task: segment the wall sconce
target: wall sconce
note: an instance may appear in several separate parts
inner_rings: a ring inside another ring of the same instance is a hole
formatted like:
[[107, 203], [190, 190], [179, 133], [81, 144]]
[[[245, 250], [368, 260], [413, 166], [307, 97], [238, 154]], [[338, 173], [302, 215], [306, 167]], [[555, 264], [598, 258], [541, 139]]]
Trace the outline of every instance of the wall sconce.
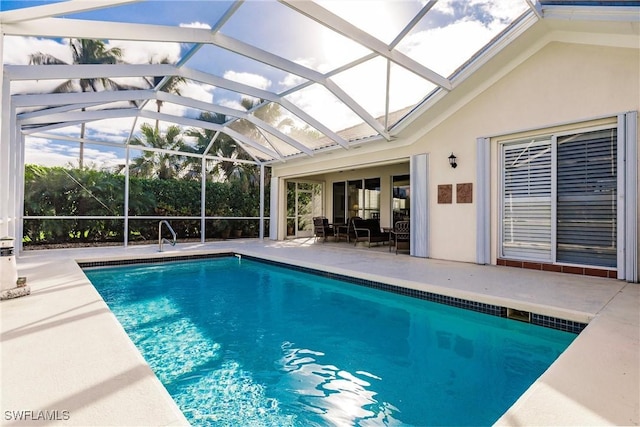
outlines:
[[456, 168], [457, 166], [456, 157], [452, 152], [450, 156], [448, 157], [449, 163], [452, 168]]

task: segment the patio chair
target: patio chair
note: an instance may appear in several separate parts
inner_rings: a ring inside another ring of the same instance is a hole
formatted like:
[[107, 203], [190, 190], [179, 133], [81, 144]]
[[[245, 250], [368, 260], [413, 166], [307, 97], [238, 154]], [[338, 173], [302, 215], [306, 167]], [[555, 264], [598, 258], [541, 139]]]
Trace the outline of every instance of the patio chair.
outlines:
[[395, 253], [397, 254], [399, 250], [410, 250], [410, 221], [399, 221], [395, 223], [394, 229], [390, 233], [390, 237], [389, 244], [390, 242], [389, 251], [391, 251], [392, 244], [395, 248]]
[[371, 243], [388, 243], [390, 238], [389, 232], [383, 232], [378, 219], [370, 219], [364, 220], [360, 219], [358, 220], [354, 220], [355, 242], [355, 246], [359, 241], [367, 242], [370, 248]]
[[348, 242], [356, 238], [353, 222], [355, 220], [361, 220], [361, 217], [357, 216], [353, 216], [355, 217], [350, 217], [347, 221], [346, 225], [341, 225], [337, 227], [336, 240], [338, 241], [343, 238]]
[[314, 233], [315, 239], [322, 238], [324, 243], [328, 237], [335, 237], [335, 231], [332, 225], [330, 225], [326, 217], [313, 217]]

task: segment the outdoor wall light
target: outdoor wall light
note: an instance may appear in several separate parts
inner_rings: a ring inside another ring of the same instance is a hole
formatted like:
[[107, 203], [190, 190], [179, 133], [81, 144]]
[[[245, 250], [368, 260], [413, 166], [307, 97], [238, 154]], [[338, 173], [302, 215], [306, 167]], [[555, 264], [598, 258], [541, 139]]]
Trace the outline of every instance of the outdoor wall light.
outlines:
[[452, 152], [450, 156], [448, 157], [449, 163], [452, 168], [456, 168], [457, 166], [456, 157]]

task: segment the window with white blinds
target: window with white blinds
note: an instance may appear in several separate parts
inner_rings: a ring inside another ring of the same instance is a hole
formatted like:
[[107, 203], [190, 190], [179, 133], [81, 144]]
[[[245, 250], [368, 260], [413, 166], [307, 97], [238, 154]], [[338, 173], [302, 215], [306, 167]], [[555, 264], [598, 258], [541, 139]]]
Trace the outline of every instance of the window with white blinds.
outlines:
[[551, 261], [551, 213], [552, 193], [551, 170], [551, 140], [545, 140], [503, 145], [503, 187], [502, 210], [503, 214], [502, 223], [502, 255], [509, 258], [545, 261]]
[[557, 246], [556, 261], [561, 262], [610, 267], [616, 267], [617, 259], [617, 129], [608, 129], [557, 138]]
[[513, 259], [611, 267], [616, 268], [617, 261], [617, 130], [613, 128], [579, 133], [536, 141], [524, 141], [502, 145], [502, 181], [501, 256]]

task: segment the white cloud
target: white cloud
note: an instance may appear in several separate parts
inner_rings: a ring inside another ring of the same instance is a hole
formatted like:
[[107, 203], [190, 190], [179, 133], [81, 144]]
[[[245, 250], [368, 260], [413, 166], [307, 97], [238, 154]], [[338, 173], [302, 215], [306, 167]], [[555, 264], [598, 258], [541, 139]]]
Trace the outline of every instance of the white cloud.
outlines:
[[[17, 65], [25, 65], [29, 63], [29, 55], [41, 52], [55, 57], [67, 63], [72, 63], [73, 59], [72, 52], [69, 46], [69, 39], [65, 38], [60, 41], [46, 38], [11, 36], [6, 36], [4, 40], [3, 63]], [[116, 47], [122, 49], [124, 63], [143, 64], [153, 62], [157, 63], [166, 58], [169, 62], [174, 63], [180, 59], [180, 43], [142, 42], [138, 41], [114, 40], [106, 43], [107, 49]]]
[[415, 33], [408, 36], [399, 47], [402, 52], [440, 74], [447, 77], [496, 35], [494, 31], [478, 21], [463, 20], [448, 26]]
[[285, 97], [308, 114], [316, 118], [320, 122], [334, 131], [342, 130], [357, 124], [362, 121], [358, 117], [341, 102], [322, 86], [315, 84], [309, 87], [291, 94]]
[[117, 47], [122, 49], [123, 56], [122, 58], [124, 62], [132, 64], [138, 64], [159, 63], [165, 59], [170, 63], [176, 63], [180, 58], [180, 43], [174, 43], [144, 42], [137, 41], [115, 40], [107, 44], [107, 48]]
[[220, 105], [225, 107], [230, 108], [241, 111], [245, 110], [243, 106], [241, 104], [239, 100], [235, 100], [225, 99], [220, 101]]
[[67, 80], [41, 80], [39, 81], [15, 81], [11, 82], [11, 94], [29, 94], [50, 93], [58, 86]]
[[292, 74], [289, 73], [280, 81], [278, 83], [280, 86], [286, 89], [292, 88], [305, 82], [305, 79], [299, 76]]
[[240, 72], [229, 70], [224, 73], [223, 77], [226, 79], [241, 83], [257, 88], [265, 90], [269, 88], [272, 84], [272, 82], [264, 76], [257, 74], [245, 72]]
[[3, 61], [5, 64], [18, 65], [27, 65], [29, 62], [29, 55], [40, 52], [48, 54], [68, 63], [72, 62], [72, 55], [68, 39], [63, 39], [61, 43], [50, 39], [43, 39], [32, 37], [7, 36], [4, 38], [3, 55]]
[[[96, 121], [87, 123], [85, 133], [91, 140], [119, 143], [124, 143], [130, 132], [134, 119], [133, 117], [129, 118], [120, 118]], [[79, 132], [74, 135], [78, 136]]]
[[[30, 164], [36, 164], [46, 166], [61, 166], [66, 167], [70, 165], [77, 166], [79, 157], [79, 144], [68, 142], [62, 142], [49, 139], [27, 137], [25, 147], [25, 163]], [[99, 169], [106, 168], [110, 168], [120, 164], [124, 164], [125, 158], [121, 156], [113, 149], [108, 147], [100, 148], [95, 145], [85, 145], [84, 152], [84, 161], [85, 165], [93, 165]]]
[[70, 164], [74, 164], [77, 165], [78, 157], [71, 154], [70, 153], [67, 146], [55, 143], [54, 141], [44, 139], [27, 137], [25, 141], [25, 163], [30, 164], [37, 164], [47, 166], [66, 166]]
[[[213, 92], [215, 88], [211, 86], [198, 83], [196, 82], [188, 81], [179, 87], [181, 97], [188, 98], [208, 103], [213, 103]], [[161, 108], [161, 113], [182, 117], [186, 115], [188, 107], [172, 103], [164, 102]], [[155, 100], [151, 100], [144, 109], [155, 111], [158, 109]]]
[[[456, 10], [482, 9], [490, 19], [505, 20], [511, 20], [526, 10], [527, 6], [524, 0], [520, 1], [508, 0], [509, 1], [499, 0], [439, 0], [437, 7], [438, 9], [453, 16], [456, 14]], [[465, 16], [469, 16], [467, 13]]]
[[182, 96], [188, 97], [197, 100], [211, 103], [213, 100], [213, 92], [215, 87], [198, 83], [192, 82], [188, 82], [184, 85], [180, 86], [180, 92]]
[[212, 27], [208, 24], [195, 21], [197, 22], [187, 23], [180, 23], [179, 26], [182, 27], [188, 28], [205, 29], [211, 29]]
[[367, 0], [365, 4], [362, 0], [318, 0], [317, 2], [323, 7], [340, 16], [345, 20], [369, 33], [378, 39], [388, 43], [394, 39], [402, 28], [402, 26], [410, 20], [417, 9], [410, 1]]
[[84, 147], [84, 163], [87, 165], [95, 165], [98, 169], [109, 168], [113, 168], [114, 166], [121, 165], [125, 164], [125, 157], [119, 157], [116, 152], [110, 151], [105, 151], [91, 147]]

